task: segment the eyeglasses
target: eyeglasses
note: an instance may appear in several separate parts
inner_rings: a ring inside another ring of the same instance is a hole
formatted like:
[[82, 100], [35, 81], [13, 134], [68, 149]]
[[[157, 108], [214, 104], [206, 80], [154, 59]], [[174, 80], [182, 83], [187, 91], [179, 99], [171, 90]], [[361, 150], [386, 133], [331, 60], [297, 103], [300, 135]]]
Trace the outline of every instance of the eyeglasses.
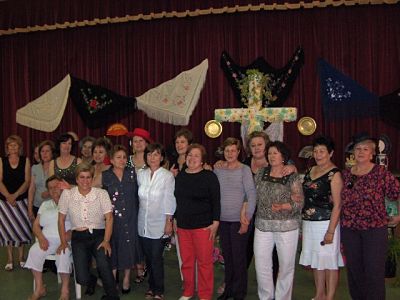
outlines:
[[346, 186], [348, 189], [352, 189], [354, 186], [357, 180], [357, 176], [355, 175], [351, 175], [350, 181], [346, 184]]

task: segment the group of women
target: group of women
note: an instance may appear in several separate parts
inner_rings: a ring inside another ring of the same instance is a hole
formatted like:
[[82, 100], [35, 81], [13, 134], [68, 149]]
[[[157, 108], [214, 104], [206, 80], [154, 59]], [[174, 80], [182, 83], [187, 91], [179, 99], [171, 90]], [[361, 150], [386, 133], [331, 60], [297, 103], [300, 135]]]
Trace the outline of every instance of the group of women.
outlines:
[[[300, 229], [302, 230], [302, 248], [300, 264], [313, 268], [316, 289], [314, 299], [333, 299], [338, 281], [339, 268], [343, 263], [340, 246], [342, 242], [347, 265], [349, 290], [353, 299], [384, 299], [384, 264], [387, 245], [387, 223], [399, 223], [400, 217], [395, 217], [390, 220], [386, 217], [385, 198], [398, 200], [400, 192], [399, 181], [383, 167], [375, 164], [376, 144], [374, 139], [365, 135], [354, 141], [355, 166], [342, 172], [331, 161], [335, 145], [330, 138], [321, 136], [313, 141], [313, 155], [316, 164], [301, 177], [290, 160], [290, 151], [283, 142], [270, 142], [267, 135], [261, 132], [254, 132], [248, 138], [247, 146], [250, 154], [242, 163], [239, 158], [242, 150], [241, 141], [235, 138], [227, 138], [222, 145], [224, 159], [216, 164], [213, 172], [207, 162], [207, 156], [204, 146], [193, 142], [193, 135], [185, 128], [175, 134], [175, 154], [168, 165], [166, 151], [162, 145], [153, 141], [149, 132], [137, 127], [130, 135], [134, 154], [129, 156], [126, 148], [120, 145], [111, 146], [107, 139], [86, 139], [82, 144], [82, 159], [72, 155], [73, 137], [68, 134], [60, 136], [55, 145], [50, 141], [44, 141], [38, 147], [40, 163], [31, 167], [28, 158], [22, 156], [22, 140], [17, 136], [10, 136], [6, 141], [6, 157], [0, 161], [0, 214], [1, 236], [0, 245], [7, 246], [8, 260], [6, 270], [13, 270], [12, 246], [19, 247], [19, 263], [24, 266], [23, 244], [31, 244], [30, 221], [37, 225], [43, 218], [44, 210], [39, 208], [48, 198], [58, 206], [59, 255], [64, 254], [71, 248], [78, 283], [87, 286], [86, 294], [94, 294], [97, 278], [91, 271], [93, 257], [106, 294], [101, 299], [119, 299], [117, 287], [118, 273], [122, 274], [121, 293], [130, 293], [131, 269], [137, 268], [137, 283], [143, 281], [146, 269], [149, 276], [146, 299], [164, 299], [164, 273], [163, 252], [166, 239], [175, 232], [183, 286], [182, 300], [192, 299], [197, 291], [198, 299], [212, 299], [214, 287], [213, 264], [214, 238], [219, 234], [225, 265], [225, 289], [218, 299], [245, 299], [247, 292], [247, 270], [254, 253], [259, 299], [291, 299], [292, 295], [295, 261]], [[46, 181], [53, 174], [64, 191], [56, 202]], [[37, 248], [47, 251], [42, 232], [36, 225]], [[38, 299], [45, 294], [40, 280], [31, 298]], [[69, 299], [64, 284], [59, 299]], [[35, 277], [41, 269], [28, 264]], [[58, 156], [53, 158], [54, 148]], [[90, 158], [87, 149], [92, 149]]]

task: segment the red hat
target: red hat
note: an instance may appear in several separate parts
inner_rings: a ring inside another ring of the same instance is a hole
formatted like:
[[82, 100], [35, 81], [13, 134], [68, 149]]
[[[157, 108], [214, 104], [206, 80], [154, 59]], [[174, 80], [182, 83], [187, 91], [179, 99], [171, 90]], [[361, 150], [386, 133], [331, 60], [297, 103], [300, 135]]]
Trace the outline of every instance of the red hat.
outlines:
[[149, 143], [153, 143], [153, 139], [151, 138], [150, 133], [146, 130], [142, 128], [136, 128], [132, 131], [134, 132], [128, 132], [126, 135], [126, 136], [131, 137], [137, 136], [141, 137], [147, 141]]

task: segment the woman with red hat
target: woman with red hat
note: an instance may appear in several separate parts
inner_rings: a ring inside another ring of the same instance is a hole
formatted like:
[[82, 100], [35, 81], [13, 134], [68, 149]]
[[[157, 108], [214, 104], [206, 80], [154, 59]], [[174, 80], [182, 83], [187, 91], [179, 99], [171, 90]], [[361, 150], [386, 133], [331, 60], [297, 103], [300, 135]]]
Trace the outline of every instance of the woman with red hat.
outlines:
[[128, 166], [134, 167], [137, 171], [145, 167], [144, 152], [148, 144], [154, 142], [150, 135], [149, 131], [142, 128], [134, 128], [133, 132], [129, 132], [126, 134], [128, 137], [132, 137], [131, 145], [132, 147], [133, 155], [130, 156], [128, 162]]

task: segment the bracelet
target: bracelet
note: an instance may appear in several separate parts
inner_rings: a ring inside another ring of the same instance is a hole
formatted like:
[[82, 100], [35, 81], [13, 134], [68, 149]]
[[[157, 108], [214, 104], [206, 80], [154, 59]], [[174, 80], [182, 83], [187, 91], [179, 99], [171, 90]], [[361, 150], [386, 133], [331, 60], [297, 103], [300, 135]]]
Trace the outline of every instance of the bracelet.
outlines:
[[334, 232], [331, 232], [327, 231], [326, 234], [329, 234], [334, 235]]
[[102, 241], [109, 243], [110, 241], [105, 239]]

